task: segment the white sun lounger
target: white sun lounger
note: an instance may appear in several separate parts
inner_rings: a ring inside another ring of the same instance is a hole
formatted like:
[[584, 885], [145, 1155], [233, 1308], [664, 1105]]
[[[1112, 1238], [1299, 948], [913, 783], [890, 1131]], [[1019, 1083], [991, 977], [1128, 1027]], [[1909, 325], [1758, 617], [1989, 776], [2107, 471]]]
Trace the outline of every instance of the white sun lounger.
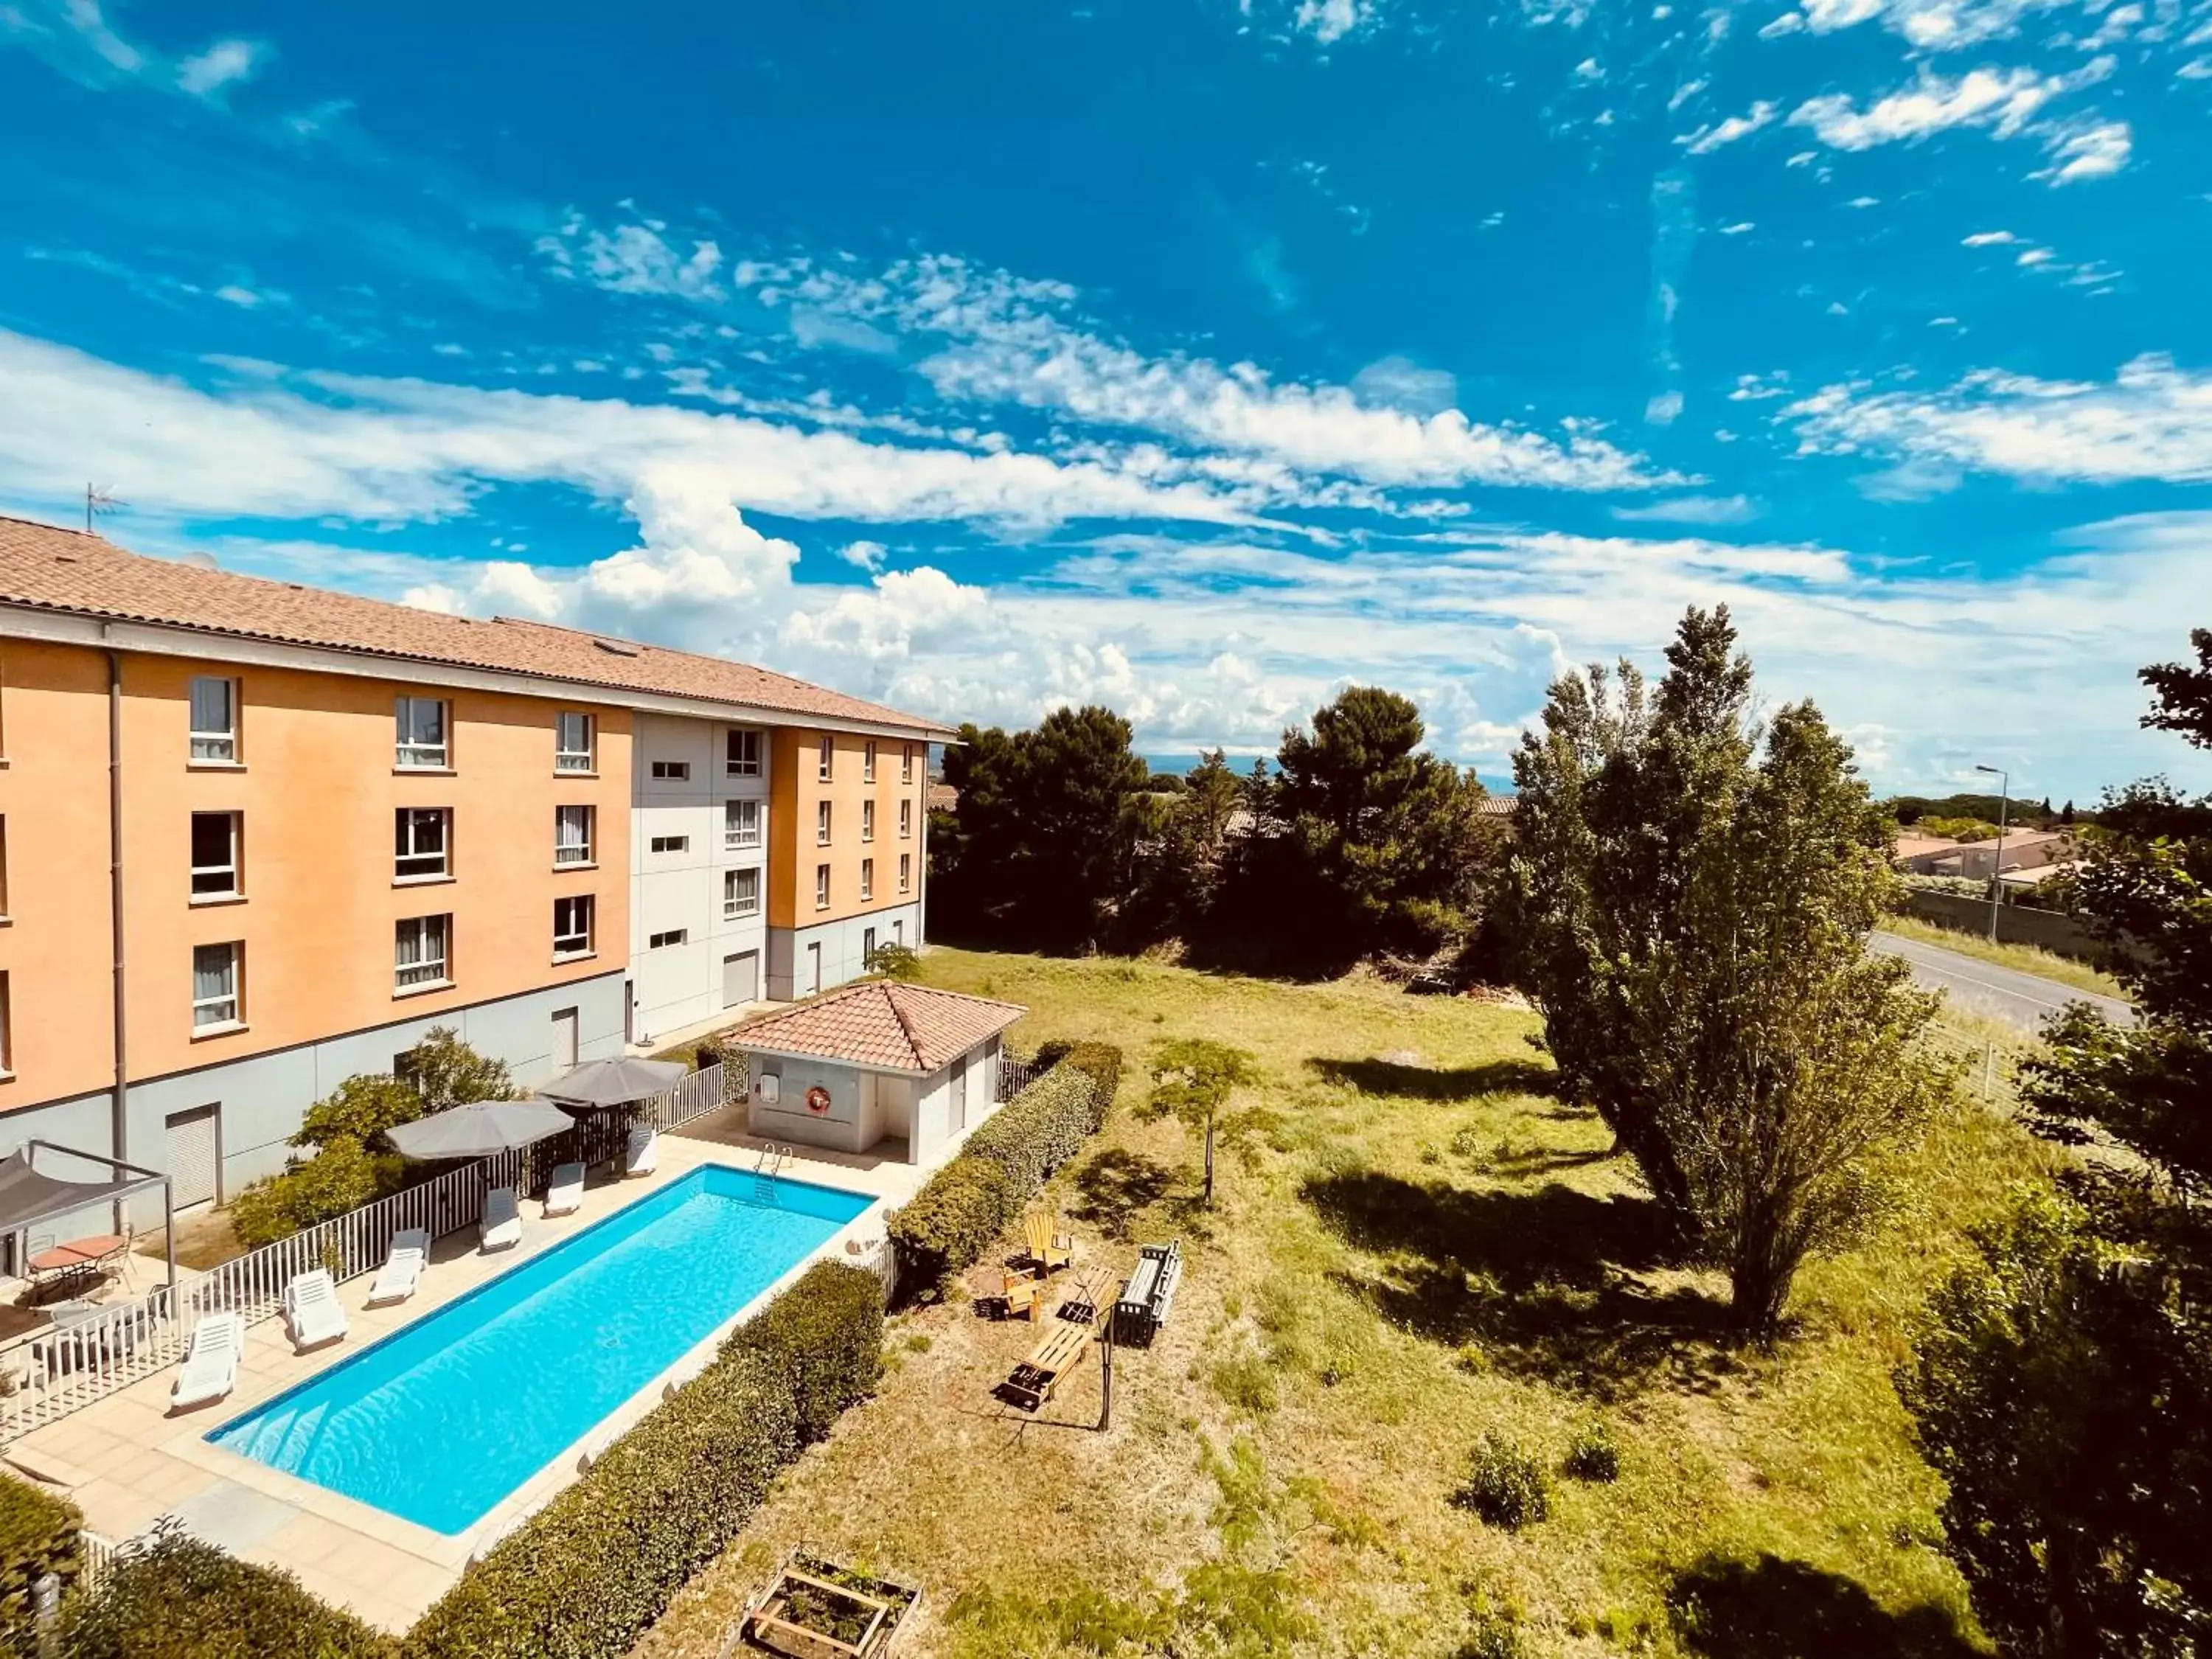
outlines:
[[288, 1285], [283, 1297], [283, 1310], [295, 1347], [301, 1350], [343, 1338], [348, 1333], [348, 1321], [331, 1273], [324, 1268], [296, 1275]]
[[486, 1195], [480, 1225], [481, 1249], [486, 1253], [512, 1248], [521, 1241], [522, 1227], [514, 1189], [509, 1186], [489, 1189]]
[[245, 1335], [243, 1317], [236, 1312], [222, 1312], [202, 1316], [195, 1325], [188, 1342], [187, 1353], [172, 1389], [172, 1408], [186, 1409], [223, 1399], [234, 1389], [237, 1378]]
[[651, 1176], [657, 1169], [658, 1131], [653, 1125], [637, 1125], [630, 1130], [625, 1163], [625, 1176]]
[[550, 1179], [542, 1212], [548, 1218], [574, 1214], [580, 1207], [585, 1182], [585, 1165], [580, 1163], [567, 1163], [556, 1166]]
[[380, 1268], [372, 1286], [368, 1303], [371, 1305], [408, 1299], [415, 1292], [427, 1260], [430, 1243], [427, 1231], [422, 1229], [406, 1229], [394, 1233], [386, 1262]]

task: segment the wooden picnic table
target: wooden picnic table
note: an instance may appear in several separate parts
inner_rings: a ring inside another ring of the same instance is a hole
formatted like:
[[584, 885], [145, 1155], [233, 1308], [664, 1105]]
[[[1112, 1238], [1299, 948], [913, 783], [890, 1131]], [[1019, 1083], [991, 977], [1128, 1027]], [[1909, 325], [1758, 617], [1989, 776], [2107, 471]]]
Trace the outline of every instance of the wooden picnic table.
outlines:
[[1093, 1340], [1093, 1328], [1088, 1322], [1058, 1322], [1024, 1361], [1016, 1366], [1000, 1389], [1006, 1398], [1025, 1411], [1036, 1412], [1050, 1398], [1057, 1386], [1079, 1364]]

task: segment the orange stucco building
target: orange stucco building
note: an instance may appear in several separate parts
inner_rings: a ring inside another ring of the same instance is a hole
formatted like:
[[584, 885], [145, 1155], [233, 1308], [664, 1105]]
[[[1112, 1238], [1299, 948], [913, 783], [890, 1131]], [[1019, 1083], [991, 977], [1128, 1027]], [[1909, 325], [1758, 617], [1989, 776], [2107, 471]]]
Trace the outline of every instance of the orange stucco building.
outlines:
[[[747, 665], [527, 623], [471, 621], [127, 553], [96, 537], [0, 519], [0, 1154], [34, 1137], [168, 1171], [181, 1204], [221, 1197], [282, 1165], [304, 1109], [350, 1074], [385, 1071], [432, 1025], [448, 1024], [532, 1084], [577, 1061], [656, 1041], [764, 995], [799, 995], [860, 972], [861, 941], [920, 940], [925, 757], [944, 727]], [[832, 843], [812, 844], [817, 801], [831, 801]], [[817, 865], [829, 861], [830, 904], [816, 906]], [[824, 738], [836, 754], [830, 781], [815, 776]]]

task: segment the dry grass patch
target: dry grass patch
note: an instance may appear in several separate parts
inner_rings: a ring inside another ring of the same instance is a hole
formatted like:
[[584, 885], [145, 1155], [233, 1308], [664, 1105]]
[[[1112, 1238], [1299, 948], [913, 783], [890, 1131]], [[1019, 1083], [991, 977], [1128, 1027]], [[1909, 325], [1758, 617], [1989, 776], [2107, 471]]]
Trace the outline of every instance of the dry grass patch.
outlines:
[[[937, 951], [927, 960], [929, 981], [1028, 1003], [1027, 1037], [1100, 1037], [1129, 1051], [1122, 1111], [1048, 1189], [1088, 1255], [1128, 1265], [1137, 1241], [1182, 1236], [1188, 1265], [1173, 1322], [1153, 1348], [1117, 1354], [1112, 1430], [1100, 1434], [1096, 1365], [1031, 1421], [988, 1393], [1036, 1337], [1027, 1322], [988, 1322], [960, 1296], [894, 1321], [884, 1388], [787, 1475], [739, 1546], [692, 1586], [638, 1650], [650, 1659], [710, 1659], [747, 1593], [793, 1541], [926, 1583], [929, 1607], [910, 1638], [915, 1656], [1317, 1655], [1950, 1654], [1978, 1650], [1960, 1579], [1934, 1547], [1936, 1479], [1912, 1451], [1889, 1378], [1924, 1290], [2012, 1177], [2033, 1172], [2041, 1154], [1994, 1114], [1964, 1110], [1893, 1176], [1895, 1217], [1862, 1251], [1810, 1270], [1792, 1306], [1797, 1332], [1771, 1356], [1735, 1351], [1718, 1336], [1718, 1282], [1678, 1262], [1603, 1127], [1551, 1099], [1530, 1015], [1355, 981], [1301, 988], [1113, 960], [1075, 962]], [[1227, 1161], [1212, 1213], [1196, 1205], [1196, 1149], [1174, 1124], [1138, 1125], [1126, 1109], [1156, 1042], [1209, 1036], [1258, 1054], [1279, 1127], [1251, 1170]], [[1551, 1472], [1547, 1518], [1508, 1532], [1455, 1500], [1487, 1434], [1531, 1453]], [[1618, 1450], [1613, 1481], [1566, 1478], [1568, 1453], [1596, 1425]]]

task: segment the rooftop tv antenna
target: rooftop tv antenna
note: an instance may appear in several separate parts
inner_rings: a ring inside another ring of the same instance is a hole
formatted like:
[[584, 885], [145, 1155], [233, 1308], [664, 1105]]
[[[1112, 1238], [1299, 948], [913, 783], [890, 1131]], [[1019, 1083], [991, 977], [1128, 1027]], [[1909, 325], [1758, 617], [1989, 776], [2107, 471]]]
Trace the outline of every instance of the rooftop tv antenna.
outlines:
[[128, 505], [126, 501], [114, 496], [105, 488], [88, 483], [85, 494], [85, 530], [88, 534], [93, 533], [95, 514], [111, 512]]

